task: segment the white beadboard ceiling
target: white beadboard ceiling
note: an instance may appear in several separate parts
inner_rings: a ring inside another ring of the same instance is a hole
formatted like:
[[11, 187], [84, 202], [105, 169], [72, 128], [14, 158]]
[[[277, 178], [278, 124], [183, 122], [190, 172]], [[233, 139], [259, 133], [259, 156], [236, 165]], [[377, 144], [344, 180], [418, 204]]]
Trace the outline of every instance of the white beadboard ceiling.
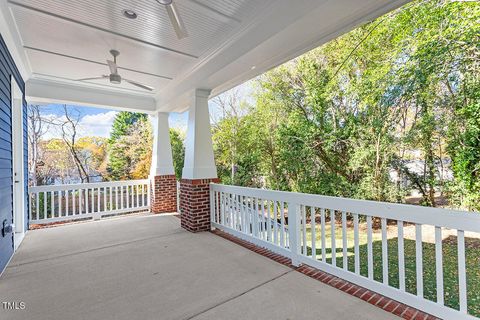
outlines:
[[[408, 0], [205, 0], [174, 0], [188, 31], [188, 37], [178, 40], [171, 25], [164, 7], [153, 0], [0, 0], [1, 17], [6, 23], [0, 24], [2, 35], [8, 33], [11, 43], [15, 43], [19, 53], [14, 55], [22, 60], [28, 70], [27, 95], [29, 87], [41, 82], [44, 89], [50, 83], [68, 87], [70, 102], [92, 104], [92, 96], [82, 102], [81, 93], [75, 99], [75, 91], [88, 95], [90, 89], [102, 92], [100, 96], [120, 94], [143, 98], [142, 105], [151, 100], [151, 106], [144, 111], [183, 111], [188, 107], [190, 94], [195, 88], [210, 89], [217, 94], [330, 39], [350, 29], [364, 21], [372, 19], [401, 5]], [[112, 59], [109, 53], [110, 48], [121, 52], [118, 58], [119, 72], [123, 77], [144, 83], [155, 88], [152, 93], [127, 84], [115, 85], [103, 80], [85, 81], [80, 82], [76, 79], [110, 74], [105, 59]], [[124, 9], [134, 10], [138, 16], [135, 20], [128, 19], [121, 14]], [[99, 101], [99, 105], [108, 106], [108, 102]], [[52, 98], [56, 92], [52, 92], [48, 97]], [[35, 97], [43, 101], [45, 97]]]
[[[112, 59], [109, 53], [110, 49], [120, 50], [119, 63], [121, 76], [145, 83], [157, 89], [164, 87], [167, 83], [209, 50], [225, 40], [241, 23], [242, 19], [251, 15], [255, 7], [251, 1], [225, 0], [215, 2], [190, 0], [177, 0], [176, 3], [189, 34], [187, 38], [178, 40], [168, 18], [165, 8], [154, 0], [125, 0], [121, 1], [75, 0], [13, 0], [9, 2], [21, 39], [34, 74], [40, 77], [44, 76], [75, 80], [109, 73], [105, 59]], [[137, 12], [137, 19], [128, 19], [121, 13], [125, 8]], [[126, 90], [145, 92], [128, 84], [119, 85]], [[94, 80], [89, 82], [113, 86], [104, 80]]]

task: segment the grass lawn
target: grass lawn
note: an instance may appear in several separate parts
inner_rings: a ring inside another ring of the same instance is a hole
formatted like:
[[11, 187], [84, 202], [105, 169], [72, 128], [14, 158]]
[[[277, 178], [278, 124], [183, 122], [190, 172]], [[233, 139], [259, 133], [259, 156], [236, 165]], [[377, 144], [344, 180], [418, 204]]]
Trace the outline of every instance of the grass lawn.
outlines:
[[[459, 306], [457, 256], [457, 249], [456, 240], [443, 241], [444, 279], [444, 293], [445, 305], [458, 310]], [[468, 303], [468, 313], [480, 318], [480, 247], [476, 245], [468, 245], [469, 241], [466, 237], [466, 260]], [[435, 244], [423, 242], [423, 267], [424, 297], [429, 300], [436, 301], [436, 285]], [[415, 240], [404, 239], [405, 257], [406, 291], [416, 295], [416, 273]], [[396, 237], [388, 236], [388, 245], [389, 285], [398, 288], [399, 284], [398, 269], [398, 241]], [[373, 245], [374, 279], [379, 282], [383, 281], [382, 270], [382, 248], [380, 231], [374, 231], [373, 236]], [[360, 250], [360, 274], [366, 277], [368, 273], [367, 250], [367, 235], [364, 226], [360, 226], [359, 238]], [[336, 259], [336, 266], [343, 267], [342, 251], [342, 232], [341, 225], [337, 225], [335, 229]], [[353, 228], [348, 228], [347, 232], [348, 244], [348, 270], [354, 272], [354, 235]], [[326, 251], [327, 263], [331, 263], [331, 228], [329, 223], [326, 227]], [[316, 233], [316, 258], [321, 260], [321, 235], [320, 228], [317, 224]], [[307, 228], [307, 252], [311, 256], [311, 230]]]

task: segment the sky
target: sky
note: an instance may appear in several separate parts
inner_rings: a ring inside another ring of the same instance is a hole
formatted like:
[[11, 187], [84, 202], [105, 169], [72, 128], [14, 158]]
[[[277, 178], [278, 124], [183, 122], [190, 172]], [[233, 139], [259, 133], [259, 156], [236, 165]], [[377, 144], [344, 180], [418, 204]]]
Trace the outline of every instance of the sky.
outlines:
[[[78, 134], [79, 137], [92, 136], [98, 136], [108, 138], [110, 133], [113, 122], [118, 111], [97, 107], [67, 105], [73, 114], [78, 114], [80, 118]], [[40, 111], [43, 116], [51, 120], [62, 120], [64, 116], [63, 104], [48, 104], [40, 106]], [[187, 130], [188, 112], [182, 113], [170, 113], [169, 118], [169, 124], [170, 128], [174, 128], [184, 132]], [[248, 101], [252, 92], [250, 83], [247, 82], [222, 94], [222, 96], [227, 96], [234, 92], [242, 98]], [[211, 100], [209, 103], [209, 107], [211, 118], [218, 120], [221, 116], [220, 108]], [[42, 139], [48, 140], [54, 138], [61, 138], [61, 134], [58, 128], [50, 127]]]
[[[113, 122], [118, 111], [98, 107], [94, 107], [67, 105], [73, 114], [77, 114], [77, 110], [80, 118], [78, 133], [79, 137], [92, 136], [96, 136], [108, 138], [109, 137]], [[47, 104], [40, 107], [41, 114], [47, 119], [60, 121], [64, 116], [63, 104]], [[170, 113], [169, 120], [170, 128], [174, 128], [186, 132], [188, 116], [188, 112], [183, 113]], [[48, 140], [52, 138], [60, 138], [61, 136], [60, 131], [51, 126], [42, 139]]]

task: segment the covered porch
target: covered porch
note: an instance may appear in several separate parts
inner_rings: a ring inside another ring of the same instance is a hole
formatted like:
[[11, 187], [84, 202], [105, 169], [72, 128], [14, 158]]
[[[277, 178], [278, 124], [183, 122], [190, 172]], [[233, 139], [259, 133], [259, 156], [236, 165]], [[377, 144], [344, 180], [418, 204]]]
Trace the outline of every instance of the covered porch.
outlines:
[[[3, 308], [6, 319], [240, 319], [393, 319], [400, 304], [411, 306], [412, 313], [398, 313], [405, 318], [475, 319], [471, 311], [477, 296], [468, 282], [479, 267], [471, 262], [468, 241], [471, 234], [480, 234], [480, 218], [465, 212], [221, 185], [217, 174], [212, 143], [208, 100], [213, 97], [408, 2], [404, 0], [283, 1], [223, 1], [178, 0], [178, 7], [184, 14], [189, 38], [177, 38], [164, 11], [157, 12], [157, 1], [121, 2], [122, 8], [92, 1], [58, 1], [49, 8], [50, 1], [0, 0], [2, 36], [25, 82], [22, 97], [33, 103], [65, 103], [147, 113], [152, 121], [154, 138], [151, 170], [147, 180], [33, 187], [27, 192], [25, 208], [13, 210], [26, 218], [25, 224], [45, 224], [77, 220], [97, 220], [28, 232], [0, 279], [0, 301], [24, 303], [24, 308]], [[188, 115], [185, 156], [182, 178], [177, 182], [174, 172], [168, 120], [169, 113], [186, 111]], [[347, 281], [348, 288], [361, 287], [390, 302], [379, 308], [298, 272], [307, 266]], [[282, 265], [208, 232], [216, 230], [288, 259], [289, 266]], [[148, 92], [121, 82], [119, 73], [146, 83]], [[111, 49], [122, 52], [118, 69], [105, 60]], [[429, 256], [425, 256], [424, 226], [433, 230]], [[444, 274], [452, 267], [455, 283], [444, 283]], [[14, 220], [8, 217], [12, 222], [4, 226], [7, 247]], [[446, 285], [455, 290], [453, 303], [446, 298]], [[447, 254], [456, 257], [454, 266], [443, 264]], [[109, 217], [137, 211], [142, 213], [126, 217]], [[446, 233], [454, 235], [455, 241], [446, 242]], [[413, 231], [413, 238], [403, 233], [406, 227]], [[109, 67], [111, 76], [90, 77], [107, 72]], [[22, 147], [23, 140], [17, 139], [12, 144]], [[95, 5], [97, 11], [92, 15], [88, 8]]]

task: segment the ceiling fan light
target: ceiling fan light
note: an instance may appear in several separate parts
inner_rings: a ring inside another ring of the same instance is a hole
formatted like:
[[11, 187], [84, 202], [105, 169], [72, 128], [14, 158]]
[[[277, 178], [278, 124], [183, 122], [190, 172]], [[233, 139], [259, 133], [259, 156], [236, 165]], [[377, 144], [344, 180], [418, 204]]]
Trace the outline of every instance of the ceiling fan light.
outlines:
[[159, 4], [166, 5], [171, 5], [173, 0], [156, 0]]
[[110, 82], [114, 84], [120, 84], [121, 82], [121, 76], [117, 74], [110, 74], [109, 79], [110, 77]]

